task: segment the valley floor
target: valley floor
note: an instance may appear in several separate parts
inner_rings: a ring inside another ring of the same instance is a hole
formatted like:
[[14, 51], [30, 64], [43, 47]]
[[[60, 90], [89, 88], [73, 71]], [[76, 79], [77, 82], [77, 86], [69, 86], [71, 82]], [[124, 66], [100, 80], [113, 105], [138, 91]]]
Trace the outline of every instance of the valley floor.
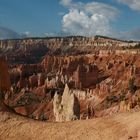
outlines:
[[135, 140], [140, 140], [140, 112], [131, 112], [123, 113], [116, 115], [108, 117], [99, 118], [95, 119], [78, 121], [61, 123], [54, 123], [42, 122], [36, 121], [19, 116], [13, 114], [0, 112], [0, 140], [130, 140], [128, 139]]

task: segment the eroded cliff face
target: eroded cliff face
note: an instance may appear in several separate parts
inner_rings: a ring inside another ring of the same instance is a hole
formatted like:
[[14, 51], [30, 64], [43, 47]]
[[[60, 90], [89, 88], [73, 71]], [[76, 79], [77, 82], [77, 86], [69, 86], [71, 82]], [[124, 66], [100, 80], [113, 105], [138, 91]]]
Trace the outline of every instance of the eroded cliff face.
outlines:
[[8, 66], [6, 62], [3, 58], [0, 58], [0, 91], [3, 92], [7, 90], [10, 90], [10, 79], [8, 71]]
[[[40, 120], [57, 121], [67, 121], [78, 117], [69, 117], [75, 115], [74, 108], [75, 100], [76, 98], [78, 102], [80, 107], [80, 115], [78, 118], [82, 119], [86, 119], [95, 117], [99, 117], [116, 113], [121, 112], [130, 111], [131, 109], [139, 107], [140, 103], [139, 76], [140, 62], [139, 64], [140, 57], [136, 54], [129, 54], [118, 54], [120, 55], [109, 54], [104, 56], [92, 54], [72, 56], [46, 56], [43, 61], [39, 64], [30, 64], [26, 65], [14, 66], [9, 69], [12, 85], [11, 95], [10, 93], [5, 100], [5, 103], [12, 108], [18, 113], [22, 115], [27, 116], [31, 118]], [[69, 86], [69, 90], [64, 90], [67, 83]], [[66, 112], [68, 105], [71, 111]], [[59, 94], [54, 94], [57, 92]]]
[[0, 58], [0, 112], [2, 110], [6, 110], [6, 108], [3, 101], [4, 101], [4, 99], [6, 92], [10, 91], [10, 85], [11, 87], [10, 83], [10, 79], [8, 71], [8, 66], [3, 58]]
[[[9, 69], [11, 84], [11, 88], [10, 92], [6, 92], [4, 96], [4, 103], [11, 108], [17, 113], [34, 119], [45, 121], [45, 120], [52, 121], [68, 121], [76, 119], [86, 119], [108, 115], [120, 112], [130, 111], [132, 109], [139, 108], [140, 104], [140, 89], [139, 91], [140, 83], [140, 62], [139, 49], [128, 49], [131, 45], [135, 46], [136, 42], [130, 43], [116, 40], [101, 38], [70, 37], [69, 37], [64, 38], [31, 39], [19, 40], [1, 41], [1, 52], [5, 52], [4, 54], [10, 62]], [[9, 88], [8, 83], [4, 84], [4, 81], [1, 89], [8, 90]], [[3, 79], [8, 81], [9, 75], [1, 69], [3, 74], [8, 77]], [[68, 84], [69, 88], [64, 85]], [[18, 57], [20, 61], [17, 61]], [[77, 108], [79, 104], [79, 109]]]
[[[69, 84], [71, 88], [84, 89], [88, 87], [90, 87], [95, 86], [96, 82], [97, 82], [99, 70], [98, 70], [97, 66], [90, 64], [89, 63], [87, 58], [83, 56], [72, 56], [62, 57], [49, 56], [45, 57], [41, 64], [23, 65], [18, 66], [10, 68], [10, 75], [12, 83], [12, 92], [7, 101], [5, 101], [8, 105], [14, 109], [17, 113], [37, 119], [41, 119], [42, 117], [40, 116], [45, 116], [46, 119], [50, 119], [55, 117], [52, 117], [53, 111], [52, 109], [48, 109], [47, 110], [48, 106], [52, 107], [52, 101], [55, 91], [56, 91], [60, 94], [62, 94], [64, 89], [65, 84], [67, 83]], [[74, 101], [76, 98], [75, 93], [73, 95]], [[83, 78], [80, 77], [83, 76]]]
[[72, 36], [68, 37], [62, 37], [42, 38], [33, 38], [18, 40], [1, 40], [0, 43], [0, 55], [4, 55], [8, 62], [16, 64], [29, 64], [36, 63], [41, 61], [43, 56], [48, 55], [75, 55], [80, 54], [95, 53], [93, 54], [99, 53], [100, 50], [105, 50], [112, 51], [125, 49], [133, 47], [139, 43], [137, 42], [131, 42], [104, 37], [97, 36], [95, 37], [89, 37], [75, 36]]

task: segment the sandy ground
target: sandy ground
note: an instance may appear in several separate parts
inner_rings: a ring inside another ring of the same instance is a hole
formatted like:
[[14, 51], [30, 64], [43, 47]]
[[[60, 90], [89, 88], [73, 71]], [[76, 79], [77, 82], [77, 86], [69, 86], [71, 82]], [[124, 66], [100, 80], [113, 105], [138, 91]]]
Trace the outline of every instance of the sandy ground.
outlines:
[[19, 116], [7, 113], [2, 113], [1, 111], [0, 116], [0, 140], [130, 140], [140, 140], [140, 112], [130, 113], [125, 113], [114, 116], [108, 117], [100, 118], [89, 120], [79, 121], [60, 123], [55, 123], [41, 122], [32, 120]]

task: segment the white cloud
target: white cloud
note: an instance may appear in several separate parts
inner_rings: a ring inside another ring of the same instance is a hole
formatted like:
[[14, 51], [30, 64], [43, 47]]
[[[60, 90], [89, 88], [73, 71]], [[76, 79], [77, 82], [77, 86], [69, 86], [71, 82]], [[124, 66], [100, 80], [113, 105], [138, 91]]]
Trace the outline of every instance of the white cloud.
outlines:
[[21, 37], [24, 38], [33, 36], [32, 35], [32, 33], [28, 31], [24, 31], [26, 32], [21, 33]]
[[60, 0], [60, 3], [65, 6], [67, 6], [73, 1], [71, 0]]
[[20, 38], [21, 36], [16, 32], [6, 27], [1, 27], [0, 25], [0, 39], [11, 39]]
[[137, 28], [133, 29], [129, 31], [120, 32], [119, 37], [120, 38], [122, 38], [128, 40], [140, 40], [140, 28]]
[[60, 16], [64, 16], [66, 14], [63, 12], [59, 12], [58, 15]]
[[65, 32], [69, 32], [70, 34], [77, 35], [85, 35], [90, 36], [98, 34], [107, 35], [109, 35], [111, 30], [111, 28], [110, 28], [108, 19], [102, 15], [98, 14], [94, 14], [90, 16], [88, 16], [85, 12], [76, 10], [77, 9], [72, 9], [74, 10], [70, 10], [68, 14], [66, 14], [63, 18], [63, 31]]
[[29, 36], [31, 33], [28, 31], [26, 31], [22, 34], [26, 34], [24, 35]]
[[[60, 0], [61, 4], [67, 8], [68, 8], [69, 12], [64, 14], [62, 21], [62, 29], [63, 33], [71, 35], [80, 35], [87, 36], [102, 35], [119, 38], [120, 39], [132, 39], [136, 40], [140, 39], [140, 28], [135, 29], [133, 30], [125, 31], [121, 31], [113, 29], [112, 28], [112, 21], [115, 22], [113, 21], [117, 20], [117, 16], [121, 13], [114, 7], [103, 3], [97, 2], [91, 2], [85, 3], [79, 2], [75, 2], [71, 0]], [[140, 0], [115, 0], [125, 4], [126, 4], [131, 8], [135, 10], [140, 10]]]
[[48, 32], [44, 33], [44, 36], [50, 36], [48, 37], [56, 36], [56, 33], [46, 33]]
[[[116, 18], [118, 14], [119, 13], [117, 9], [109, 5], [97, 2], [90, 2], [85, 4], [80, 2], [75, 2], [69, 1], [69, 4], [67, 4], [68, 9], [69, 7], [69, 12], [63, 16], [62, 23], [62, 28], [65, 33], [68, 33], [74, 35], [83, 35], [92, 36], [98, 34], [103, 35], [107, 35], [112, 36], [114, 33], [111, 27], [111, 24], [110, 24], [112, 20], [116, 19]], [[62, 1], [61, 2], [62, 4]]]
[[140, 0], [118, 0], [119, 2], [127, 5], [132, 9], [135, 10], [140, 11]]

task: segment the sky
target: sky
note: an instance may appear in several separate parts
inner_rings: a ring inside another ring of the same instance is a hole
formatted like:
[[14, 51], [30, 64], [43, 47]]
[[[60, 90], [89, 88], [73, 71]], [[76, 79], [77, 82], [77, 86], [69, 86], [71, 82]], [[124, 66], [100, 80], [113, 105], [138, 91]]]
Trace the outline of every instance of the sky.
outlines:
[[0, 0], [0, 37], [6, 38], [10, 34], [12, 38], [15, 34], [29, 36], [49, 36], [70, 35], [77, 35], [88, 36], [101, 35], [124, 39], [131, 39], [140, 40], [140, 0]]

